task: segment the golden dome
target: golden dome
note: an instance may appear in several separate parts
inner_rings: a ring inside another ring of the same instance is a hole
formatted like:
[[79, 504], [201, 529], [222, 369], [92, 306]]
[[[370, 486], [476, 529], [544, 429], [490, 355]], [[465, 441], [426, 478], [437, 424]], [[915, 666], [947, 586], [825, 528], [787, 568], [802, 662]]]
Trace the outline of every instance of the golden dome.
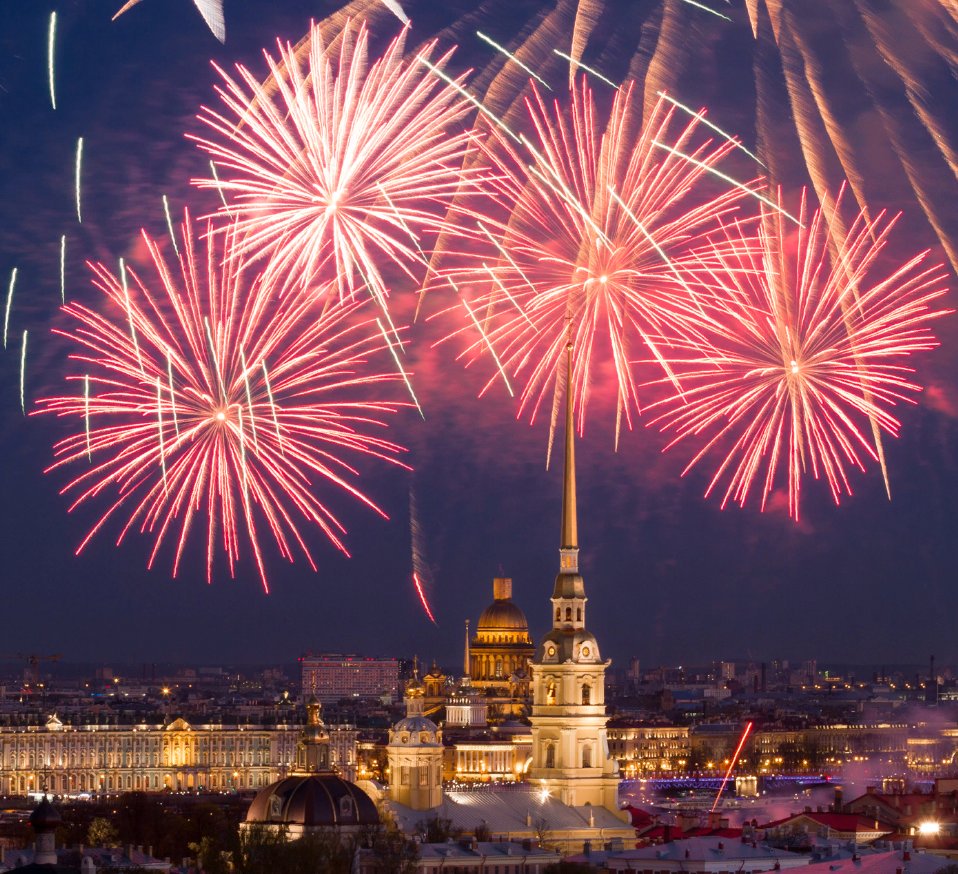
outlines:
[[477, 633], [499, 631], [528, 632], [528, 622], [522, 610], [510, 600], [496, 600], [484, 610], [479, 619], [477, 627]]

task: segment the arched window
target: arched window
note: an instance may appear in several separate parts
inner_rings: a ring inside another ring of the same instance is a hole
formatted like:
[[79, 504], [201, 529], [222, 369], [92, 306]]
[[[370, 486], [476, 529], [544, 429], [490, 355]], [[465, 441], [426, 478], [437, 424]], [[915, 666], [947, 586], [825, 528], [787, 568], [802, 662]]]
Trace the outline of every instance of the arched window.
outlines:
[[582, 621], [582, 609], [583, 608], [579, 607], [576, 612], [577, 616], [577, 621], [580, 622]]
[[566, 621], [572, 621], [572, 610], [571, 606], [566, 608], [566, 613], [565, 617]]
[[584, 705], [589, 705], [591, 702], [591, 690], [589, 685], [585, 684], [582, 688], [581, 695], [581, 703]]
[[561, 616], [561, 610], [557, 606], [556, 611], [555, 620], [560, 622]]
[[555, 767], [555, 749], [554, 745], [550, 744], [546, 747], [545, 767], [550, 769]]
[[582, 768], [591, 768], [591, 747], [587, 746], [583, 748], [582, 755]]
[[550, 680], [547, 684], [546, 691], [546, 704], [556, 704], [556, 689], [555, 682]]

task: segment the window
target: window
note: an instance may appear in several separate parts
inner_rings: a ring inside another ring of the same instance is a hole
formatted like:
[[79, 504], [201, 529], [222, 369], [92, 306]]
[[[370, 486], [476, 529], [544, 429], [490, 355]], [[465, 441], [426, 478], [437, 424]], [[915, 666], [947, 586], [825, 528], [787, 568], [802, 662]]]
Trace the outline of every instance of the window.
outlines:
[[566, 621], [572, 621], [572, 608], [570, 607], [566, 607], [566, 612], [565, 617]]
[[591, 747], [587, 746], [583, 748], [582, 755], [582, 768], [591, 768]]
[[555, 768], [555, 749], [554, 745], [550, 744], [546, 748], [546, 755], [545, 768]]
[[591, 693], [590, 686], [586, 684], [582, 686], [581, 697], [581, 703], [584, 705], [590, 705], [591, 699]]

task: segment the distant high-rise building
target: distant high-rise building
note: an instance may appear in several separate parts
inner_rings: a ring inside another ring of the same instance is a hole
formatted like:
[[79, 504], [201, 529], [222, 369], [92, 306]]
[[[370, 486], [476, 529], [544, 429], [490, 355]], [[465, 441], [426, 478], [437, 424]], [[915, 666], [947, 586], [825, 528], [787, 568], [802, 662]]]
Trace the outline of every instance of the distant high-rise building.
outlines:
[[395, 658], [376, 658], [337, 654], [319, 654], [301, 657], [302, 681], [302, 693], [305, 700], [314, 695], [321, 703], [335, 702], [345, 698], [376, 698], [386, 696], [393, 700], [398, 699], [400, 668], [399, 660]]

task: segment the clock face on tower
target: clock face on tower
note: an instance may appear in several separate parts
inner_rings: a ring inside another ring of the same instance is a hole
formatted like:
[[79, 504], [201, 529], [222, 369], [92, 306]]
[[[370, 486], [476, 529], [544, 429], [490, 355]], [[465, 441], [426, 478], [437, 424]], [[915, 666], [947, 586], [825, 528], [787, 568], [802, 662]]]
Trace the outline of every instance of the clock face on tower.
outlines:
[[583, 658], [589, 658], [591, 653], [591, 649], [587, 644], [581, 648], [581, 654]]
[[555, 646], [550, 644], [547, 648], [546, 651], [547, 656], [551, 658], [555, 657], [556, 651]]

